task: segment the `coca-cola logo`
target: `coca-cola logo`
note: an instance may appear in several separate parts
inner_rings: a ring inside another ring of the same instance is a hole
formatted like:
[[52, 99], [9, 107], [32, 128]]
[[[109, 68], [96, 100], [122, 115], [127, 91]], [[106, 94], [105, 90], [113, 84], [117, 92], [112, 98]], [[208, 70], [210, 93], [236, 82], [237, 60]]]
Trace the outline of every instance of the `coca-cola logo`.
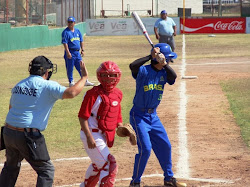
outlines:
[[236, 31], [243, 30], [243, 21], [233, 21], [230, 23], [223, 23], [222, 21], [218, 21], [214, 26], [214, 30], [234, 30]]

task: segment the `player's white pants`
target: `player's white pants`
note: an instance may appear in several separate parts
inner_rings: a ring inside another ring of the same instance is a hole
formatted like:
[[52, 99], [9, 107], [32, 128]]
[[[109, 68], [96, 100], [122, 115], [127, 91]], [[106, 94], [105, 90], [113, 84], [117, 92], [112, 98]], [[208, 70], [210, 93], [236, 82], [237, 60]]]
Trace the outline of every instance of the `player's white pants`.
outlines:
[[[88, 168], [85, 175], [85, 179], [87, 179], [91, 176], [96, 176], [98, 173], [98, 171], [94, 168], [92, 164], [93, 164], [99, 169], [101, 169], [105, 164], [108, 160], [108, 156], [110, 153], [110, 152], [106, 143], [106, 139], [105, 135], [100, 133], [101, 132], [91, 132], [94, 139], [96, 143], [96, 148], [92, 149], [90, 149], [88, 148], [87, 139], [84, 132], [82, 131], [80, 131], [80, 137], [84, 145], [84, 147], [86, 151], [92, 162], [92, 163]], [[99, 183], [105, 176], [109, 175], [109, 164], [104, 167], [104, 170], [101, 170], [100, 172]], [[83, 182], [80, 186], [80, 187], [84, 186], [84, 184]]]

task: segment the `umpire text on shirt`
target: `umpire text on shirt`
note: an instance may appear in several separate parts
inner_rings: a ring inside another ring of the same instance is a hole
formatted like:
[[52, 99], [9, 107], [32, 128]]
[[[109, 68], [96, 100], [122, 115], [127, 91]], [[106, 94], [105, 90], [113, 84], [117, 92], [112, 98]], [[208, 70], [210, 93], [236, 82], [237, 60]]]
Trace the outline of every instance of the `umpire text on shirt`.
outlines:
[[37, 187], [51, 187], [53, 183], [54, 173], [54, 167], [50, 159], [46, 146], [45, 140], [41, 132], [46, 129], [50, 113], [55, 102], [59, 99], [73, 98], [81, 92], [87, 79], [87, 71], [84, 64], [81, 62], [81, 67], [82, 77], [75, 85], [67, 89], [56, 82], [48, 80], [52, 74], [57, 72], [57, 66], [44, 56], [39, 56], [30, 61], [29, 68], [30, 76], [16, 84], [12, 90], [9, 109], [3, 130], [3, 137], [6, 149], [6, 160], [0, 176], [0, 187], [14, 187], [20, 170], [22, 160], [25, 159], [37, 173]]

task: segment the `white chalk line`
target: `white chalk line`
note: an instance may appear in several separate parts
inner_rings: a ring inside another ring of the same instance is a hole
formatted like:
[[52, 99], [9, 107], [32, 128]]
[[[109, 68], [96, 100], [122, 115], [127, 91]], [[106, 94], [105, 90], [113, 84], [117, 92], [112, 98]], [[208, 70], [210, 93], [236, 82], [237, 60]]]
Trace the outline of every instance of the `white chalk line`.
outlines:
[[[178, 127], [178, 133], [179, 147], [178, 145], [179, 153], [177, 165], [177, 170], [176, 175], [183, 178], [190, 178], [189, 158], [188, 143], [187, 137], [186, 120], [187, 105], [188, 99], [186, 93], [186, 82], [185, 80], [181, 80], [179, 88], [179, 93], [180, 101], [179, 105], [178, 122], [179, 120]], [[183, 33], [182, 52], [182, 62], [180, 70], [181, 77], [185, 77], [186, 67], [186, 59], [185, 40], [185, 36]]]
[[213, 62], [205, 63], [193, 64], [191, 63], [185, 65], [189, 66], [196, 66], [211, 65], [224, 65], [235, 64], [239, 65], [250, 64], [250, 61], [242, 61], [238, 62], [217, 62], [219, 63]]
[[[235, 182], [231, 180], [217, 179], [211, 179], [195, 178], [184, 178], [176, 177], [176, 178], [184, 180], [193, 181], [201, 182], [214, 183], [222, 183], [231, 184]], [[163, 178], [165, 177], [161, 174], [152, 174], [148, 175], [143, 175], [142, 178], [146, 178], [159, 177]], [[76, 183], [67, 185], [54, 186], [57, 187], [65, 187], [78, 186], [81, 184], [79, 183]], [[122, 179], [117, 179], [115, 180], [116, 182], [121, 181], [129, 181], [132, 179], [130, 178], [120, 178]]]
[[[203, 66], [218, 65], [228, 65], [232, 64], [243, 65], [249, 64], [250, 66], [250, 61], [241, 61], [239, 62], [221, 62], [217, 63], [215, 62], [203, 63], [195, 64], [189, 63], [184, 66]], [[182, 67], [183, 65], [178, 64], [178, 62], [174, 64], [171, 65], [177, 67]]]
[[[52, 160], [50, 161], [55, 162], [67, 161], [82, 160], [90, 160], [90, 158], [88, 157], [76, 157], [72, 158], [63, 158]], [[24, 161], [22, 162], [22, 166], [29, 165], [28, 162]], [[4, 163], [0, 163], [0, 167], [3, 167], [4, 165]]]
[[[196, 178], [192, 178], [178, 177], [178, 175], [174, 175], [177, 177], [175, 178], [181, 179], [193, 181], [205, 182], [216, 183], [233, 183], [236, 181], [221, 179], [210, 179]], [[64, 158], [52, 160], [52, 162], [60, 162], [67, 161], [84, 160], [88, 161], [91, 159], [88, 157], [77, 157], [73, 158]], [[160, 177], [164, 178], [162, 174], [151, 174], [149, 175], [143, 175], [142, 178]], [[72, 184], [56, 186], [54, 187], [65, 187], [78, 186], [81, 184], [79, 183], [76, 183]], [[123, 178], [119, 179], [116, 179], [116, 181], [127, 181], [132, 179], [130, 178]], [[27, 164], [29, 163], [25, 162], [21, 164], [24, 165], [29, 165]], [[0, 166], [2, 166], [5, 164], [1, 163]], [[237, 180], [239, 180], [238, 178]]]
[[[219, 183], [233, 183], [235, 182], [231, 180], [219, 179], [211, 179], [195, 178], [185, 178], [176, 176], [177, 179], [179, 179], [193, 181], [204, 182]], [[165, 177], [161, 174], [152, 174], [148, 175], [144, 175], [140, 178], [144, 178], [159, 177], [163, 178]], [[132, 179], [130, 178], [124, 178], [120, 179], [116, 179], [116, 181], [127, 181]]]

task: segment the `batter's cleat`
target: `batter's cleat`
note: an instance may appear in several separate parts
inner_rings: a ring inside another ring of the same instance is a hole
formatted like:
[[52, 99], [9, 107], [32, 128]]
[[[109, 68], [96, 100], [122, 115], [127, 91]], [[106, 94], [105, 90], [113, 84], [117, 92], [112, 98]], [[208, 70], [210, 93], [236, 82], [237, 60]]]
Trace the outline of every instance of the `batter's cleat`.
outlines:
[[69, 83], [69, 87], [73, 87], [71, 86], [75, 85], [74, 81], [73, 81]]
[[89, 81], [88, 80], [87, 78], [85, 85], [86, 86], [94, 86], [94, 83], [93, 83]]
[[140, 183], [130, 183], [130, 186], [128, 187], [140, 187]]
[[186, 187], [187, 186], [186, 183], [182, 183], [177, 181], [176, 178], [173, 177], [169, 180], [171, 181], [164, 181], [164, 187]]

